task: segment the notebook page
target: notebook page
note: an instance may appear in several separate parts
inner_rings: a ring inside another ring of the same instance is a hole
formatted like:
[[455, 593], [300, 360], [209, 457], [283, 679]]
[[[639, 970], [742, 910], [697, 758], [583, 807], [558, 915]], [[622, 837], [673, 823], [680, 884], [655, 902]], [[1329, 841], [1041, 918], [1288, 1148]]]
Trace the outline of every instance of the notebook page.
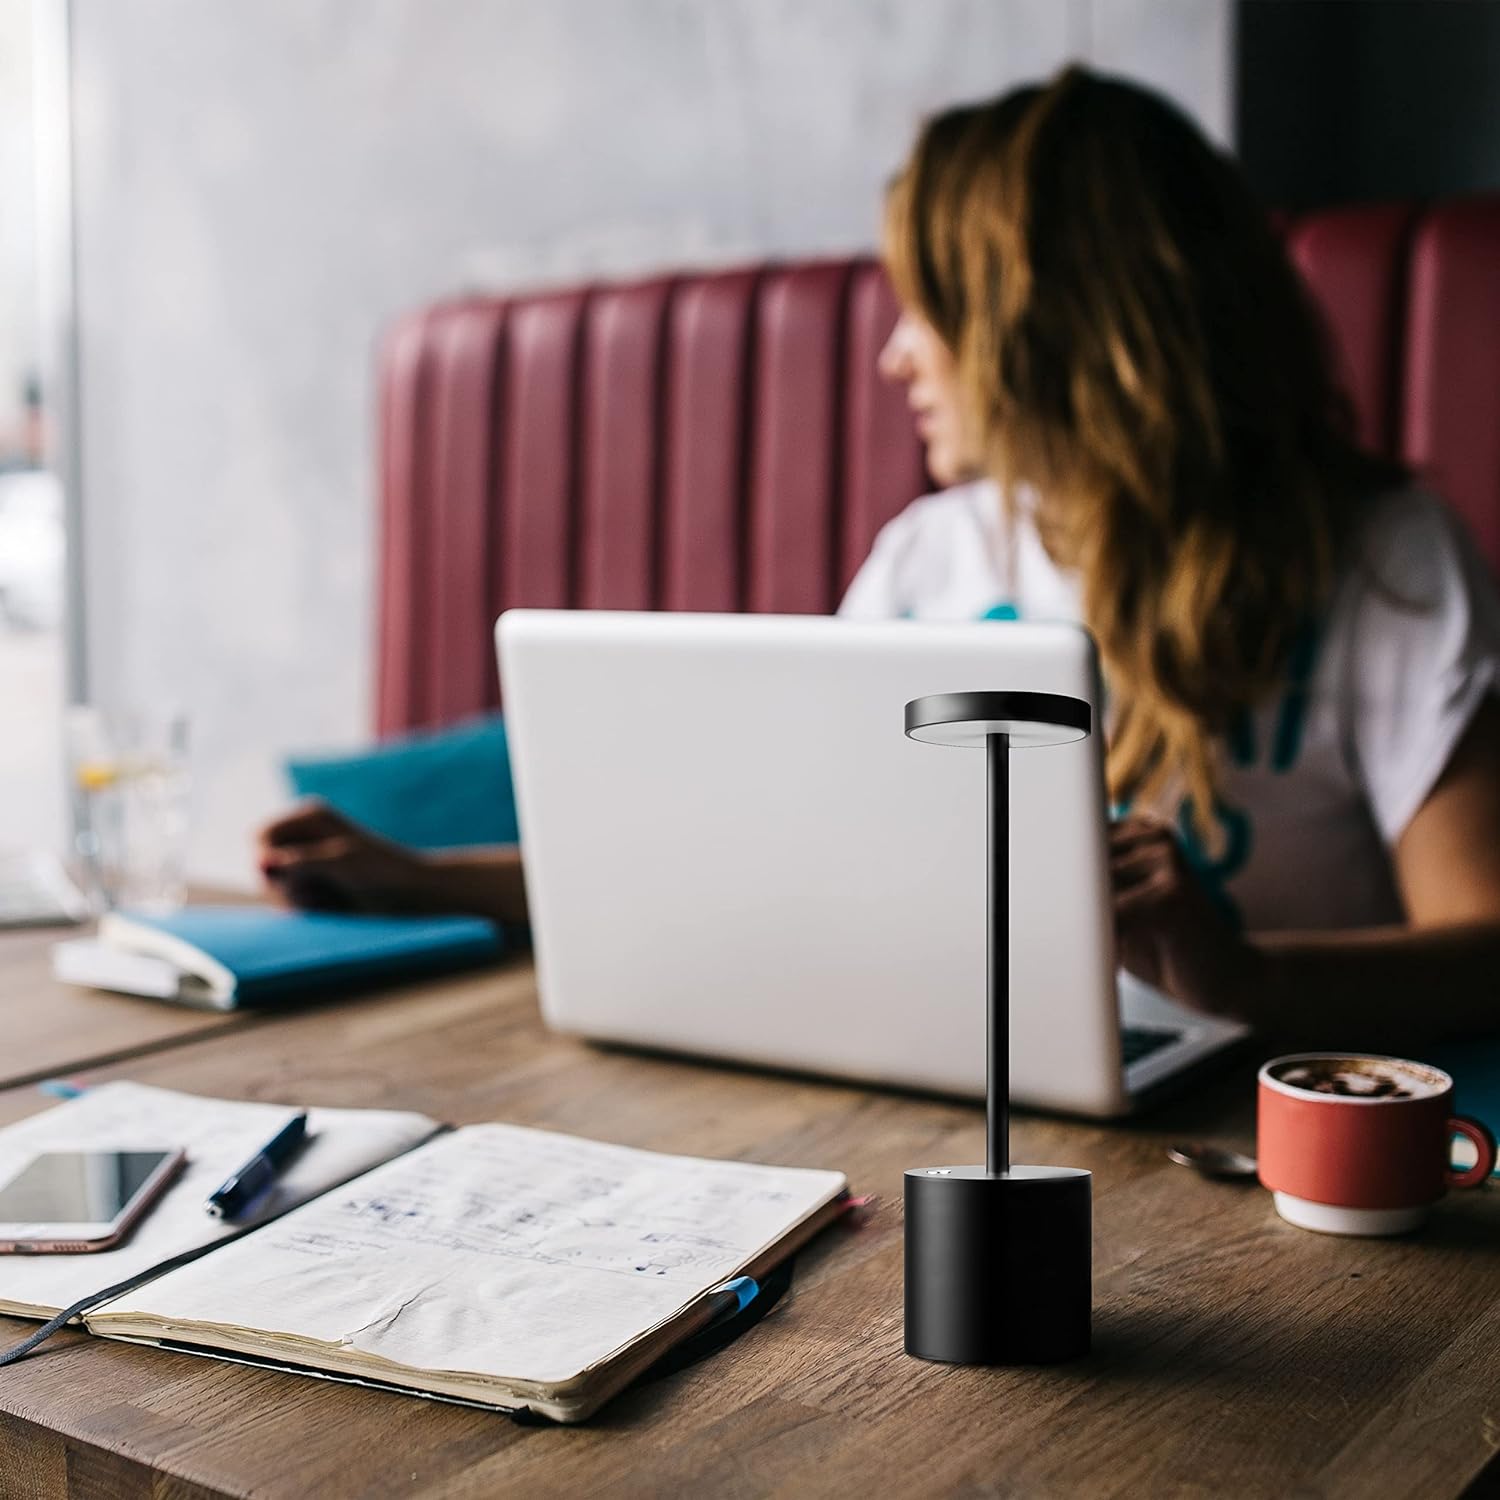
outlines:
[[218, 1100], [123, 1081], [100, 1085], [80, 1097], [0, 1130], [0, 1182], [7, 1181], [41, 1152], [84, 1149], [188, 1149], [188, 1164], [120, 1248], [92, 1253], [42, 1256], [0, 1255], [0, 1310], [44, 1316], [186, 1250], [236, 1232], [247, 1223], [270, 1217], [425, 1140], [437, 1127], [433, 1121], [412, 1113], [341, 1109], [310, 1109], [306, 1144], [253, 1215], [229, 1224], [206, 1213], [205, 1199], [298, 1111], [290, 1105]]
[[841, 1173], [669, 1156], [514, 1126], [481, 1124], [439, 1138], [213, 1256], [127, 1295], [90, 1318], [91, 1327], [108, 1334], [111, 1320], [160, 1323], [167, 1339], [184, 1323], [264, 1331], [366, 1353], [420, 1370], [469, 1372], [501, 1379], [554, 1383], [579, 1375], [729, 1276], [846, 1186]]

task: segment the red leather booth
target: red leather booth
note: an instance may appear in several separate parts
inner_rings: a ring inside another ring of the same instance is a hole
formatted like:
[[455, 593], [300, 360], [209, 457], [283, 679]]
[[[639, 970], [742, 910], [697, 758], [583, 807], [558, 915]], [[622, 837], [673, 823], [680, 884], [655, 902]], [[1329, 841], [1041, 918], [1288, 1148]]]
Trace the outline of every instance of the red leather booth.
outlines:
[[[928, 486], [903, 394], [877, 376], [875, 361], [896, 311], [879, 266], [863, 260], [771, 266], [531, 296], [465, 298], [418, 310], [396, 322], [380, 348], [380, 475], [382, 502], [377, 713], [381, 733], [448, 722], [498, 703], [491, 625], [502, 609], [518, 606], [830, 612], [882, 523]], [[1361, 206], [1316, 214], [1288, 224], [1290, 248], [1330, 322], [1366, 443], [1411, 462], [1457, 507], [1500, 573], [1500, 195], [1436, 202]]]

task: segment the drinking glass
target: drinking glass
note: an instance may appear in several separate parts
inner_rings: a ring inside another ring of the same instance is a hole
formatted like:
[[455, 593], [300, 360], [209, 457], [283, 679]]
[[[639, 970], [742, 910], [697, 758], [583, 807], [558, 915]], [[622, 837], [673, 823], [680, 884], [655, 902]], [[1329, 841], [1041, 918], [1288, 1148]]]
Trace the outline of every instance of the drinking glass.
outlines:
[[75, 847], [81, 881], [95, 914], [123, 907], [160, 912], [180, 907], [184, 899], [189, 783], [187, 719], [175, 712], [78, 706], [68, 710], [65, 731]]

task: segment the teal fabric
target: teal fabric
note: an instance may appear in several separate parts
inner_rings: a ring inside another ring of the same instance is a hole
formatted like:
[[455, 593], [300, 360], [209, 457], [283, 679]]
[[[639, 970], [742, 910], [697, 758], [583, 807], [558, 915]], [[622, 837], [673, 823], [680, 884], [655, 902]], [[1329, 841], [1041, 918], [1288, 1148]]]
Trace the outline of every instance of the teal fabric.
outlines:
[[1253, 827], [1247, 814], [1216, 797], [1213, 806], [1213, 815], [1220, 829], [1221, 847], [1217, 856], [1211, 854], [1200, 837], [1191, 802], [1184, 799], [1179, 807], [1178, 833], [1185, 857], [1200, 879], [1207, 893], [1219, 908], [1232, 930], [1242, 933], [1245, 925], [1242, 911], [1227, 890], [1227, 882], [1240, 873], [1248, 862], [1253, 848]]
[[[1500, 1139], [1500, 1038], [1484, 1038], [1463, 1042], [1451, 1042], [1417, 1051], [1419, 1060], [1441, 1067], [1453, 1077], [1455, 1088], [1455, 1105], [1457, 1112], [1479, 1119]], [[1500, 1179], [1500, 1164], [1497, 1164], [1496, 1177]]]
[[1299, 757], [1310, 697], [1310, 687], [1319, 649], [1319, 630], [1316, 622], [1307, 622], [1301, 629], [1292, 646], [1287, 665], [1288, 685], [1283, 698], [1275, 732], [1271, 762], [1273, 770], [1281, 774], [1291, 770]]
[[353, 820], [390, 839], [421, 849], [517, 843], [518, 829], [507, 736], [503, 718], [497, 713], [443, 729], [390, 739], [356, 755], [291, 757], [284, 768], [295, 796], [321, 798]]

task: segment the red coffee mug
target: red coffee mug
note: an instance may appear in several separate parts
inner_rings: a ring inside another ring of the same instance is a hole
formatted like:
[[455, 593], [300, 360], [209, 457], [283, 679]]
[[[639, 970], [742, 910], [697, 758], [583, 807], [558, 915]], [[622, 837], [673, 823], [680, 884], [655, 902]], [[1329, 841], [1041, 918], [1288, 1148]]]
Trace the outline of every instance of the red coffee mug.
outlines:
[[[1363, 1054], [1305, 1053], [1273, 1059], [1260, 1069], [1258, 1081], [1258, 1170], [1261, 1183], [1273, 1192], [1277, 1211], [1292, 1224], [1329, 1234], [1390, 1235], [1416, 1229], [1448, 1187], [1473, 1187], [1485, 1182], [1496, 1165], [1496, 1141], [1484, 1124], [1452, 1113], [1453, 1079], [1439, 1068], [1407, 1060]], [[1461, 1171], [1451, 1166], [1451, 1140], [1456, 1133], [1473, 1142], [1478, 1160]], [[1334, 1087], [1357, 1085], [1368, 1091], [1353, 1093], [1315, 1091], [1308, 1080]]]

